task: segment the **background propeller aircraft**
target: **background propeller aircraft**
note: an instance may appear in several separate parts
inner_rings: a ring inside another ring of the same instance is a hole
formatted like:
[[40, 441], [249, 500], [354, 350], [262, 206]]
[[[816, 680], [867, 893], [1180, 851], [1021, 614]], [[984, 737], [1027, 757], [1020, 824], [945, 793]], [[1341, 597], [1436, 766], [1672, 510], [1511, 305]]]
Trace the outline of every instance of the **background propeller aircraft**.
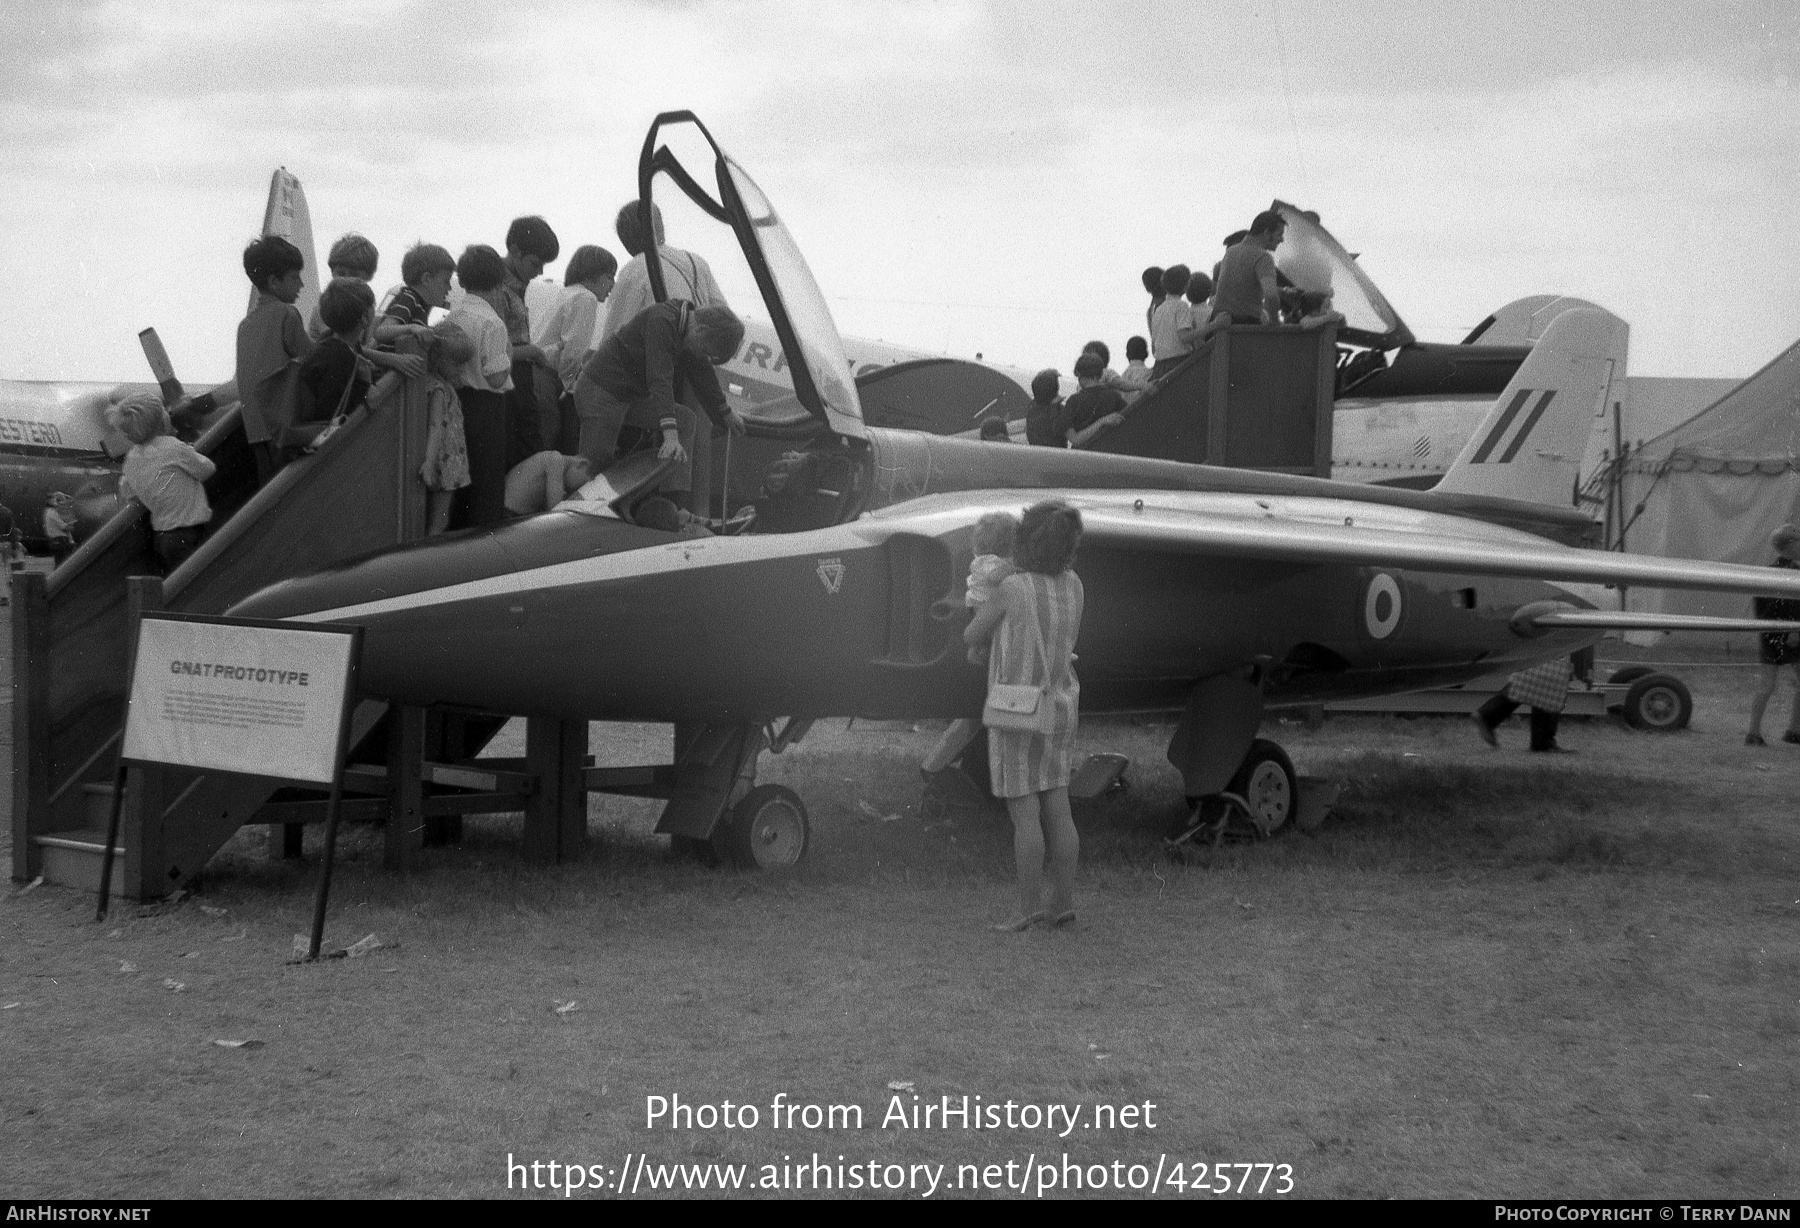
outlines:
[[[645, 139], [638, 172], [643, 201], [667, 178], [733, 233], [761, 292], [808, 426], [744, 535], [689, 539], [632, 523], [633, 508], [654, 484], [655, 463], [631, 456], [553, 512], [390, 550], [266, 589], [235, 607], [236, 615], [362, 624], [365, 630], [362, 682], [368, 693], [412, 705], [452, 704], [506, 714], [677, 722], [677, 760], [660, 831], [723, 842], [762, 862], [792, 860], [805, 848], [805, 807], [785, 788], [751, 788], [761, 749], [786, 745], [819, 716], [973, 716], [982, 705], [985, 672], [964, 661], [962, 589], [973, 525], [982, 514], [1058, 497], [1082, 509], [1087, 531], [1078, 563], [1089, 599], [1079, 648], [1084, 711], [1165, 710], [1183, 714], [1168, 753], [1193, 797], [1247, 790], [1261, 826], [1278, 828], [1292, 812], [1297, 783], [1285, 753], [1255, 736], [1267, 708], [1452, 683], [1580, 650], [1609, 627], [1653, 625], [1655, 616], [1618, 613], [1601, 585], [1628, 584], [1800, 595], [1800, 574], [1582, 550], [1566, 544], [1590, 527], [1567, 500], [1593, 408], [1609, 393], [1617, 321], [1593, 309], [1565, 312], [1552, 322], [1437, 490], [1422, 493], [1141, 458], [995, 444], [869, 426], [823, 296], [767, 197], [690, 112], [659, 115]], [[704, 189], [669, 146], [686, 140], [711, 162], [717, 195]], [[1745, 630], [1770, 624], [1724, 618], [1707, 625]]]
[[[1347, 317], [1339, 331], [1340, 367], [1334, 414], [1333, 478], [1427, 489], [1446, 472], [1531, 349], [1561, 313], [1577, 309], [1602, 310], [1588, 300], [1544, 293], [1519, 299], [1490, 314], [1458, 344], [1420, 342], [1354, 256], [1312, 214], [1277, 199], [1271, 207], [1288, 221], [1284, 241], [1276, 251], [1277, 266], [1287, 279], [1302, 290], [1333, 293], [1333, 307]], [[1582, 476], [1590, 474], [1602, 453], [1656, 435], [1696, 414], [1737, 385], [1737, 380], [1630, 376], [1627, 371], [1629, 330], [1620, 320], [1615, 335], [1615, 370], [1609, 397], [1594, 407], [1593, 428], [1585, 444]]]

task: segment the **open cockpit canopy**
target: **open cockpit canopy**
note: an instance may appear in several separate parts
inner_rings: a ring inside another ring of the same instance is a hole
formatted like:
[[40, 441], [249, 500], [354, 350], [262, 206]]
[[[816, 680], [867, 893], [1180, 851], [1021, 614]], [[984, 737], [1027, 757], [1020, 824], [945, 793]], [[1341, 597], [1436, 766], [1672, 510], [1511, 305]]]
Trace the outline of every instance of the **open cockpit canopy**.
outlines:
[[[659, 176], [667, 176], [703, 213], [731, 228], [748, 264], [787, 359], [796, 398], [813, 419], [841, 438], [865, 438], [861, 407], [843, 344], [825, 301], [800, 250], [764, 193], [738, 163], [725, 153], [694, 113], [680, 111], [658, 114], [646, 136], [639, 162], [639, 198], [644, 233], [651, 233], [648, 210]], [[662, 140], [662, 129], [687, 124], [703, 138], [713, 154], [717, 196], [709, 193]], [[667, 298], [660, 262], [652, 259], [646, 265], [657, 301]]]
[[1338, 334], [1342, 340], [1380, 350], [1391, 350], [1411, 343], [1416, 339], [1358, 263], [1313, 215], [1277, 199], [1270, 207], [1286, 220], [1285, 237], [1275, 254], [1278, 269], [1303, 290], [1332, 293], [1334, 309], [1347, 317]]

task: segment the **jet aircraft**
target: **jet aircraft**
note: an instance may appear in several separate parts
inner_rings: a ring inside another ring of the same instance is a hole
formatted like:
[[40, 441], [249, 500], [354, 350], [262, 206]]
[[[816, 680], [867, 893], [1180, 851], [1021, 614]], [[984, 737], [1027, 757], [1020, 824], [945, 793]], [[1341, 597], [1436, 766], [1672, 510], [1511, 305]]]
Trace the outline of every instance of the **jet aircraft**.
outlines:
[[[640, 199], [648, 200], [665, 175], [732, 231], [760, 289], [812, 428], [766, 491], [749, 533], [693, 539], [632, 523], [633, 507], [655, 478], [650, 453], [628, 458], [555, 511], [382, 552], [268, 588], [236, 606], [236, 615], [362, 625], [364, 690], [392, 700], [559, 718], [677, 721], [676, 784], [658, 831], [724, 842], [762, 864], [795, 860], [807, 842], [804, 804], [779, 786], [751, 788], [760, 751], [787, 745], [817, 717], [973, 716], [981, 707], [986, 677], [964, 660], [962, 582], [979, 516], [1057, 497], [1079, 507], [1087, 525], [1078, 565], [1089, 599], [1079, 646], [1083, 711], [1179, 711], [1168, 754], [1194, 799], [1231, 792], [1267, 831], [1286, 823], [1298, 793], [1292, 764], [1278, 745], [1255, 737], [1266, 709], [1450, 683], [1575, 652], [1610, 628], [1673, 625], [1667, 617], [1619, 612], [1602, 585], [1630, 584], [1800, 596], [1800, 574], [1578, 549], [1562, 543], [1589, 528], [1565, 497], [1592, 404], [1606, 394], [1613, 320], [1601, 312], [1569, 311], [1554, 321], [1437, 491], [1419, 492], [1132, 457], [997, 444], [869, 426], [822, 294], [768, 198], [690, 112], [658, 115], [639, 159]], [[711, 158], [716, 197], [659, 140], [666, 130], [699, 134]], [[1708, 628], [1789, 626], [1712, 618]]]

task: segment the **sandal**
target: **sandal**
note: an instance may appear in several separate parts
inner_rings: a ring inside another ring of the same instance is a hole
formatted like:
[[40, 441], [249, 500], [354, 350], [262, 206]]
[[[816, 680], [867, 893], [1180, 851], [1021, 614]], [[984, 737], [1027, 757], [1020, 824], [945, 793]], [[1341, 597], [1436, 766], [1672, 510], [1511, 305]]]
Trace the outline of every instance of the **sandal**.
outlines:
[[1042, 910], [1019, 918], [1012, 921], [993, 924], [989, 926], [991, 931], [999, 933], [1013, 933], [1025, 931], [1044, 920], [1046, 915]]

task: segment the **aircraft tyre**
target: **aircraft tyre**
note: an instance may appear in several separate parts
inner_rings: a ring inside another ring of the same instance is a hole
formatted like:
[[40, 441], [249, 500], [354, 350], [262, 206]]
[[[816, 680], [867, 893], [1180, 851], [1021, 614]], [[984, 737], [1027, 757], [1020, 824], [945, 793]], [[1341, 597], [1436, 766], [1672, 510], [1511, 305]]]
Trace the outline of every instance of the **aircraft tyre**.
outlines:
[[[1655, 672], [1652, 667], [1644, 665], [1630, 665], [1614, 671], [1607, 680], [1608, 686], [1627, 686], [1641, 678]], [[1608, 713], [1622, 714], [1624, 709], [1624, 699], [1622, 694], [1618, 694], [1616, 698], [1607, 702]]]
[[722, 859], [731, 864], [761, 869], [779, 869], [795, 866], [804, 856], [809, 842], [810, 830], [805, 806], [794, 791], [782, 785], [766, 784], [753, 788], [730, 810], [714, 834], [713, 844]]
[[1691, 693], [1681, 680], [1671, 675], [1659, 673], [1649, 673], [1633, 682], [1626, 696], [1623, 708], [1625, 718], [1632, 727], [1642, 730], [1665, 733], [1675, 732], [1688, 727], [1692, 711]]
[[1297, 776], [1288, 755], [1277, 743], [1263, 739], [1255, 739], [1227, 790], [1246, 803], [1247, 817], [1259, 836], [1265, 838], [1276, 834], [1291, 825], [1297, 810], [1299, 795]]

